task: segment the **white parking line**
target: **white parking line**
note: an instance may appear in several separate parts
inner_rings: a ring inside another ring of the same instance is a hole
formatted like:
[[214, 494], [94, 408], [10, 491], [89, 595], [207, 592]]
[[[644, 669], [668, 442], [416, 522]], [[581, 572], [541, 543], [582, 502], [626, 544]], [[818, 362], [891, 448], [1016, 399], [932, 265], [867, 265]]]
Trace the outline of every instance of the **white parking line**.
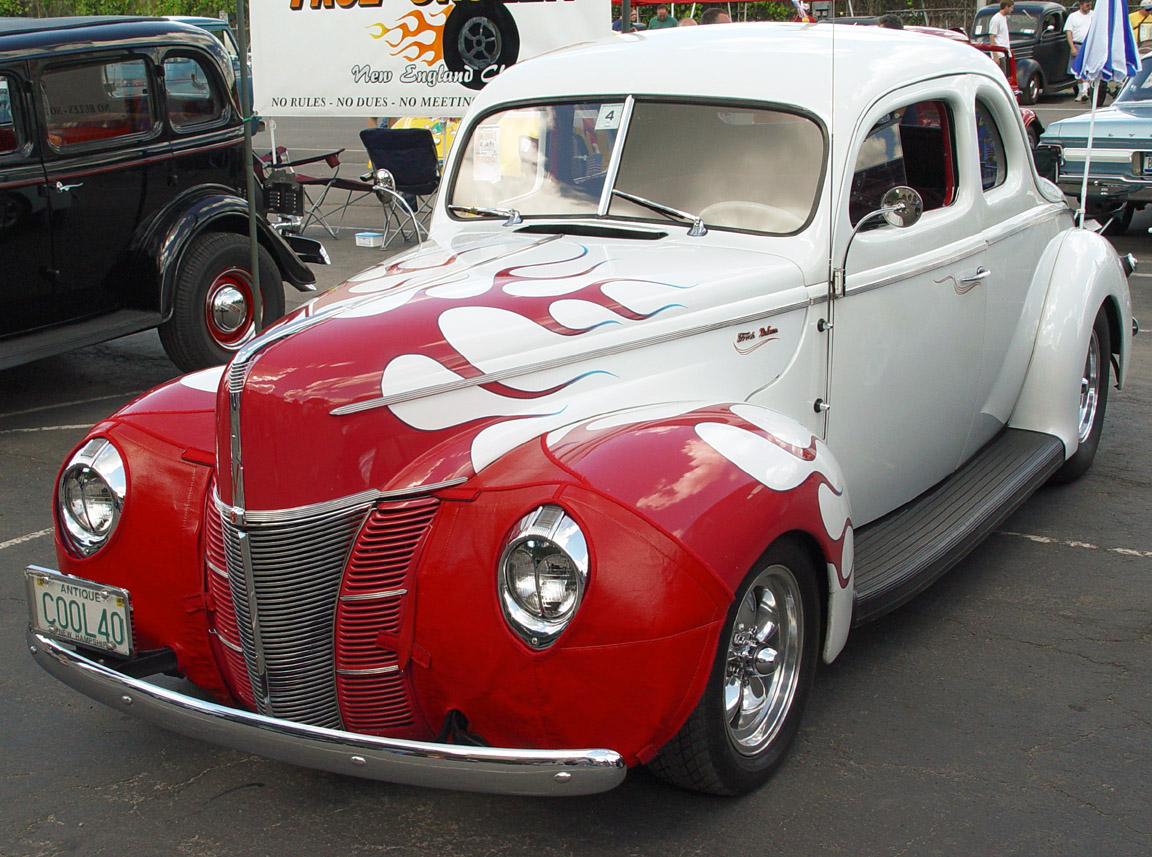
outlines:
[[1152, 558], [1152, 551], [1144, 551], [1132, 549], [1115, 547], [1110, 548], [1075, 540], [1065, 540], [1007, 531], [997, 531], [997, 535], [1017, 537], [1041, 544], [1050, 544], [1068, 547], [1096, 550], [1143, 558]]
[[91, 423], [84, 423], [86, 424], [70, 425], [48, 426], [11, 429], [0, 429], [0, 435], [18, 433], [27, 433], [47, 431], [66, 430], [85, 430], [91, 427]]
[[7, 548], [40, 538], [53, 532], [52, 528], [42, 530], [2, 542], [0, 542], [0, 551]]
[[57, 403], [17, 411], [0, 413], [0, 417], [9, 417], [55, 409], [98, 402], [113, 399], [139, 396], [144, 390], [137, 390], [107, 395], [88, 399]]

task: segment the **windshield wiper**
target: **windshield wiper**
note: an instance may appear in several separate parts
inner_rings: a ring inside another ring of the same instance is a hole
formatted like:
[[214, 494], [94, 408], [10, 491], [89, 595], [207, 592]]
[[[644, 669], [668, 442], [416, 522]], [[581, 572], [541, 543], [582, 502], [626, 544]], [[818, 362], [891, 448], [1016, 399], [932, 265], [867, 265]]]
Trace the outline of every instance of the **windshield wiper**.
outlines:
[[701, 217], [631, 194], [612, 188], [611, 193], [629, 201], [670, 217], [690, 222], [692, 225], [687, 234], [693, 237], [705, 235], [708, 231]]
[[466, 206], [450, 204], [447, 208], [454, 212], [480, 216], [505, 217], [504, 226], [514, 226], [523, 222], [519, 211], [512, 208], [494, 208], [474, 206]]

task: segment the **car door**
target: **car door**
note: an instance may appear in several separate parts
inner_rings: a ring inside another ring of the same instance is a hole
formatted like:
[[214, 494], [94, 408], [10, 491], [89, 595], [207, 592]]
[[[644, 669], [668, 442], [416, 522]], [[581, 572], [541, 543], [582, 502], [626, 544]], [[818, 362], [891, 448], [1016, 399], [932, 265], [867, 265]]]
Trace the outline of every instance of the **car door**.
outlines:
[[879, 210], [882, 194], [893, 185], [909, 185], [924, 198], [925, 215], [914, 225], [900, 229], [875, 219], [863, 225], [847, 249], [845, 293], [834, 300], [826, 436], [848, 479], [855, 523], [867, 523], [922, 493], [956, 468], [965, 448], [975, 407], [985, 312], [984, 293], [976, 287], [985, 263], [985, 247], [980, 231], [980, 211], [973, 193], [975, 157], [963, 152], [966, 130], [958, 80], [918, 87], [911, 93], [887, 98], [865, 116], [848, 162], [855, 164], [841, 208], [833, 252], [842, 255], [852, 229], [871, 211]]
[[52, 320], [51, 246], [44, 184], [45, 179], [34, 132], [25, 84], [27, 79], [25, 63], [11, 63], [0, 66], [0, 337], [26, 332], [50, 324]]
[[144, 200], [148, 184], [165, 181], [163, 164], [168, 152], [156, 106], [151, 59], [143, 54], [90, 55], [78, 60], [42, 64], [37, 73], [38, 108], [44, 123], [43, 143], [56, 277], [55, 314], [66, 321], [94, 315], [139, 303], [141, 299], [125, 270], [129, 248], [145, 212]]
[[1045, 13], [1041, 22], [1039, 36], [1033, 56], [1040, 65], [1049, 85], [1059, 83], [1069, 77], [1068, 69], [1070, 57], [1070, 48], [1063, 30], [1065, 19], [1063, 10], [1053, 10]]
[[987, 250], [987, 276], [978, 283], [986, 304], [983, 353], [977, 391], [977, 411], [966, 447], [966, 456], [974, 453], [1006, 425], [1023, 385], [1038, 322], [1043, 291], [1032, 292], [1035, 262], [1059, 231], [1064, 206], [1041, 198], [1035, 188], [1027, 144], [1019, 131], [1015, 108], [998, 88], [985, 83], [978, 88], [969, 121], [974, 123], [974, 137], [980, 172], [979, 205]]

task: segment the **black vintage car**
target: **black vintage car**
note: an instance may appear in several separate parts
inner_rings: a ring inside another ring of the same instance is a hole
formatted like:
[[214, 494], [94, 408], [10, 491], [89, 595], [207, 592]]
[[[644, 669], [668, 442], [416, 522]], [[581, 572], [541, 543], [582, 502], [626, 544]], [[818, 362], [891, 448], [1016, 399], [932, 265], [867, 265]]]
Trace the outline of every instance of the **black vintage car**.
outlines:
[[[315, 277], [292, 248], [262, 218], [259, 222], [259, 289], [254, 288], [250, 268], [242, 116], [232, 64], [218, 41], [205, 31], [182, 24], [150, 18], [65, 18], [61, 19], [0, 19], [0, 369], [156, 326], [170, 359], [187, 371], [226, 361], [242, 344], [285, 311], [284, 280], [303, 290], [310, 290]], [[323, 261], [323, 250], [315, 241], [296, 244], [306, 260]]]
[[[1012, 50], [1016, 60], [1017, 79], [1021, 88], [1020, 103], [1033, 104], [1044, 94], [1050, 94], [1073, 87], [1076, 82], [1069, 71], [1070, 48], [1064, 30], [1067, 11], [1064, 6], [1054, 2], [1016, 2], [1008, 23]], [[993, 4], [977, 10], [972, 27], [971, 38], [974, 43], [989, 44], [991, 16], [999, 12], [999, 4]]]

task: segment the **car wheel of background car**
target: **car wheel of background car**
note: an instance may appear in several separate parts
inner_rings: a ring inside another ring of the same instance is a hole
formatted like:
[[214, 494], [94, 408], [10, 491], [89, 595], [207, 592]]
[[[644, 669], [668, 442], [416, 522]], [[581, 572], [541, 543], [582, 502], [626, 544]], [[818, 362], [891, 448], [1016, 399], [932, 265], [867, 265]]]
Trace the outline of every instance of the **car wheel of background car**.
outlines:
[[491, 66], [497, 66], [499, 70], [516, 62], [520, 47], [518, 31], [511, 13], [500, 4], [487, 0], [465, 0], [456, 3], [445, 24], [443, 32], [443, 50], [445, 66], [452, 71], [472, 70], [471, 78], [462, 85], [475, 90], [482, 89], [488, 81], [480, 74]]
[[1076, 451], [1051, 478], [1054, 483], [1061, 484], [1073, 481], [1081, 477], [1091, 466], [1097, 450], [1102, 432], [1108, 395], [1111, 350], [1110, 345], [1110, 334], [1105, 310], [1102, 306], [1096, 316], [1088, 345], [1081, 384], [1079, 407], [1079, 445]]
[[1026, 129], [1030, 148], [1034, 150], [1039, 145], [1040, 139], [1040, 133], [1034, 125], [1028, 125]]
[[698, 705], [679, 732], [661, 750], [649, 766], [659, 777], [685, 788], [717, 794], [742, 794], [762, 784], [779, 764], [796, 733], [815, 673], [820, 622], [815, 568], [806, 550], [796, 541], [785, 537], [771, 546], [739, 588], [727, 618], [709, 681]]
[[1029, 76], [1022, 89], [1020, 97], [1021, 104], [1030, 105], [1035, 104], [1039, 100], [1042, 90], [1042, 82], [1039, 74], [1034, 73]]
[[1110, 236], [1117, 236], [1125, 234], [1130, 226], [1135, 212], [1135, 206], [1129, 203], [1105, 218], [1097, 214], [1097, 219], [1105, 224], [1102, 230], [1102, 234]]
[[233, 233], [209, 233], [195, 238], [185, 253], [177, 275], [173, 312], [171, 318], [159, 327], [161, 340], [168, 355], [177, 366], [187, 372], [227, 362], [239, 348], [267, 325], [284, 314], [285, 302], [282, 280], [273, 258], [265, 248], [259, 247], [260, 283], [260, 300], [255, 300], [250, 273], [250, 252], [247, 238]]

